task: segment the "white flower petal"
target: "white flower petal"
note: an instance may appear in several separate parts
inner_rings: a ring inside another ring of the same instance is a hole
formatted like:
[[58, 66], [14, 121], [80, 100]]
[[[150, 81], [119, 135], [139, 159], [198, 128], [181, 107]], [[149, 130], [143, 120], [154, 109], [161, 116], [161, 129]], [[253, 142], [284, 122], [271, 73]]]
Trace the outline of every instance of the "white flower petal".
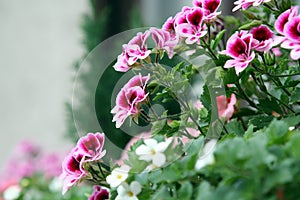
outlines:
[[151, 150], [149, 147], [143, 144], [139, 146], [136, 150], [136, 154], [139, 155], [150, 154]]
[[217, 141], [216, 139], [213, 139], [208, 142], [207, 142], [203, 148], [197, 161], [195, 167], [196, 170], [199, 170], [204, 167], [208, 165], [210, 165], [214, 163], [215, 161], [214, 156], [213, 154], [216, 147]]
[[141, 186], [139, 182], [135, 181], [134, 181], [130, 184], [130, 188], [131, 192], [135, 195], [138, 195], [141, 191]]
[[121, 196], [125, 196], [130, 190], [130, 189], [129, 185], [125, 182], [121, 184], [117, 189], [118, 194]]
[[148, 162], [152, 160], [152, 156], [150, 154], [148, 155], [141, 155], [139, 158], [139, 160], [143, 160]]
[[157, 145], [157, 141], [154, 139], [151, 138], [144, 140], [144, 143], [149, 147], [155, 147]]
[[166, 160], [166, 156], [162, 153], [157, 152], [153, 157], [153, 164], [159, 167], [160, 167], [165, 164]]
[[171, 142], [171, 140], [168, 140], [164, 142], [161, 142], [158, 144], [157, 145], [154, 149], [158, 152], [164, 152], [168, 147]]

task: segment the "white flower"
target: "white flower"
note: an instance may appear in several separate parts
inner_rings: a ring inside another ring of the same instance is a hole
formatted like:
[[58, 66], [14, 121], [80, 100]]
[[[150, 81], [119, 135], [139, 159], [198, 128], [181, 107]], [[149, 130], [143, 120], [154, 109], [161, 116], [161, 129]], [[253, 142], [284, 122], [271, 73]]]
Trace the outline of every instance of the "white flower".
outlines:
[[292, 131], [296, 128], [292, 126], [290, 128], [289, 126], [289, 131]]
[[152, 161], [152, 162], [155, 166], [160, 167], [165, 164], [166, 160], [166, 156], [163, 153], [167, 148], [169, 145], [171, 141], [172, 140], [166, 140], [168, 141], [158, 143], [155, 139], [150, 139], [152, 138], [144, 140], [144, 142], [145, 144], [140, 145], [136, 150], [136, 154], [139, 155], [139, 160], [143, 160], [148, 162]]
[[4, 200], [13, 200], [17, 199], [20, 195], [21, 191], [21, 187], [17, 185], [13, 185], [15, 186], [11, 186], [4, 191], [3, 196]]
[[106, 180], [108, 184], [110, 184], [111, 187], [116, 187], [118, 186], [127, 179], [129, 170], [130, 170], [130, 167], [126, 165], [121, 166], [120, 168], [116, 168], [112, 171], [110, 175], [106, 177]]
[[137, 196], [141, 191], [141, 186], [139, 182], [135, 181], [134, 181], [132, 182], [131, 182], [130, 186], [125, 182], [118, 187], [117, 190], [118, 194], [116, 198], [116, 200], [138, 200]]
[[195, 166], [195, 169], [198, 170], [199, 170], [204, 167], [208, 165], [210, 165], [214, 163], [215, 161], [214, 156], [213, 154], [216, 147], [217, 140], [215, 139], [213, 139], [206, 143], [201, 153], [200, 154]]
[[56, 177], [50, 182], [49, 187], [50, 191], [55, 192], [61, 191], [63, 187], [63, 180], [60, 178]]

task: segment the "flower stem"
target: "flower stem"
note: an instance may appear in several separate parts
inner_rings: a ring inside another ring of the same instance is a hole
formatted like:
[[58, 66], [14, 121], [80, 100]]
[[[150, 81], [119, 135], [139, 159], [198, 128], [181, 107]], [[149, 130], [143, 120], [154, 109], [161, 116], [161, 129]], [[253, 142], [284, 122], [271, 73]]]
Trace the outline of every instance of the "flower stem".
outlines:
[[210, 47], [205, 41], [203, 38], [202, 41], [204, 45], [214, 59], [214, 60], [218, 60], [217, 56], [216, 56]]

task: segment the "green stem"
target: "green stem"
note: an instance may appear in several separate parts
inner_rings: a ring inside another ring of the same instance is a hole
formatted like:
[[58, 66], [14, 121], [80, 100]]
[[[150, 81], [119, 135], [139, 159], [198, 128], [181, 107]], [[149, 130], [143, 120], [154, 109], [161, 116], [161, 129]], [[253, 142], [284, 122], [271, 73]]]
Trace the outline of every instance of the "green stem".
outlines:
[[206, 43], [204, 39], [202, 39], [202, 41], [204, 45], [214, 59], [214, 60], [218, 60], [218, 58], [217, 57], [211, 49], [209, 45]]
[[236, 85], [239, 91], [247, 102], [249, 103], [249, 105], [257, 109], [258, 109], [254, 102], [253, 103], [247, 95], [246, 95], [241, 86], [238, 81], [236, 84]]

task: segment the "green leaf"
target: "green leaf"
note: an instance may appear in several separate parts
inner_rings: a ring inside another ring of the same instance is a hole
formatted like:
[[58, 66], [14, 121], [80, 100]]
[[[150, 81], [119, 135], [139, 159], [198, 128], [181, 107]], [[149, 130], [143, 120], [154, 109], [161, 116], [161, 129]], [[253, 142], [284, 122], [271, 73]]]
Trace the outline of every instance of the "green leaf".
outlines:
[[263, 22], [259, 20], [254, 20], [250, 22], [250, 23], [242, 25], [239, 29], [240, 30], [249, 30], [262, 24]]
[[244, 131], [242, 123], [239, 121], [236, 120], [238, 119], [234, 119], [229, 122], [229, 123], [225, 125], [226, 129], [229, 132], [227, 133], [232, 133], [236, 135], [241, 136], [243, 135], [245, 131]]
[[285, 122], [276, 120], [273, 120], [272, 122], [266, 130], [265, 132], [266, 132], [269, 138], [269, 143], [274, 144], [281, 144], [285, 142], [287, 134], [286, 136], [286, 134], [288, 131], [288, 126]]
[[292, 127], [298, 125], [300, 122], [300, 115], [296, 116], [295, 115], [291, 115], [291, 116], [284, 118], [281, 120], [283, 121], [290, 127]]
[[259, 108], [265, 112], [265, 113], [272, 114], [274, 111], [280, 114], [282, 114], [282, 111], [279, 105], [275, 99], [273, 97], [271, 100], [267, 98], [265, 99], [259, 99], [259, 104], [256, 106]]
[[224, 36], [226, 31], [226, 29], [223, 30], [217, 34], [212, 46], [212, 50], [215, 50], [217, 46], [220, 41]]
[[251, 125], [251, 123], [254, 127], [259, 129], [264, 127], [268, 125], [274, 118], [273, 116], [258, 115], [254, 117], [249, 120], [249, 125]]
[[292, 103], [300, 102], [300, 88], [299, 87], [295, 89], [292, 93], [290, 97], [291, 104]]
[[183, 183], [180, 188], [178, 192], [178, 198], [181, 199], [191, 199], [193, 191], [193, 187], [191, 183], [186, 181], [186, 182]]
[[158, 120], [154, 122], [151, 128], [151, 131], [153, 135], [159, 134], [162, 131], [166, 124], [167, 120], [167, 111], [168, 110], [164, 111], [164, 113], [160, 116], [161, 120]]
[[291, 138], [289, 142], [288, 144], [287, 142], [286, 149], [289, 153], [290, 154], [294, 157], [298, 159], [300, 159], [300, 133], [298, 130]]

